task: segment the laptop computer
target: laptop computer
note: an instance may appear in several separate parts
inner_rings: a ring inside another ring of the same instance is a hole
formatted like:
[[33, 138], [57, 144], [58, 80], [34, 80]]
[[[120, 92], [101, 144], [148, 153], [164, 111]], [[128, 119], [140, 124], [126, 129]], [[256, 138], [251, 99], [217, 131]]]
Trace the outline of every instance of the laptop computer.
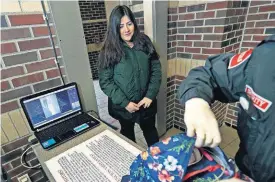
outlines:
[[36, 137], [44, 149], [50, 149], [86, 131], [99, 125], [100, 124], [99, 120], [91, 116], [84, 112], [79, 95], [78, 89], [76, 83], [70, 83], [65, 85], [51, 89], [20, 99], [20, 102], [29, 124]]

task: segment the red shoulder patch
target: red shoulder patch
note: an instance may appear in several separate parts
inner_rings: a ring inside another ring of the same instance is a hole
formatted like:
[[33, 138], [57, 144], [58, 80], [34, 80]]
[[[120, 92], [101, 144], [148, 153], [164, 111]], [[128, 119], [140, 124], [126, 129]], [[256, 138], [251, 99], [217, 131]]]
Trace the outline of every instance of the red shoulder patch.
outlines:
[[272, 102], [266, 99], [254, 92], [254, 91], [250, 86], [246, 85], [245, 91], [247, 95], [252, 101], [255, 107], [256, 107], [262, 111], [262, 112], [266, 112], [272, 104]]
[[248, 60], [248, 59], [252, 53], [254, 51], [251, 49], [248, 50], [239, 54], [234, 55], [231, 59], [229, 63], [228, 69], [231, 69], [238, 66], [247, 60]]

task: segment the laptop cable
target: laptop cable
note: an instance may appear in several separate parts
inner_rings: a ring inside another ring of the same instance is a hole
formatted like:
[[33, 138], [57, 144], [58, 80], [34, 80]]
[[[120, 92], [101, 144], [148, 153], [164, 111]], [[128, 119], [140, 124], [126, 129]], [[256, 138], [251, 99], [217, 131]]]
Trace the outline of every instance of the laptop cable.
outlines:
[[29, 139], [29, 143], [25, 148], [23, 151], [23, 152], [21, 156], [21, 163], [23, 167], [30, 169], [41, 169], [41, 165], [40, 163], [34, 166], [29, 165], [27, 161], [26, 160], [27, 152], [33, 147], [31, 146], [35, 144], [39, 142], [38, 141], [36, 138], [31, 136]]

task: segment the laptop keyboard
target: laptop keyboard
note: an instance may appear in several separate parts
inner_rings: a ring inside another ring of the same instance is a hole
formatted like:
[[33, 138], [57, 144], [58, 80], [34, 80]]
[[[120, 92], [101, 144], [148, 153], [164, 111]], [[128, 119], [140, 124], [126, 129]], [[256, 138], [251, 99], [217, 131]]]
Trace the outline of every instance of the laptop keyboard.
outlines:
[[54, 136], [59, 136], [67, 132], [72, 130], [74, 128], [84, 123], [85, 123], [89, 122], [94, 123], [92, 119], [92, 117], [85, 113], [78, 115], [75, 117], [71, 118], [68, 120], [56, 125], [49, 128], [45, 130], [40, 132], [37, 134], [38, 136], [41, 140], [45, 140], [53, 137]]

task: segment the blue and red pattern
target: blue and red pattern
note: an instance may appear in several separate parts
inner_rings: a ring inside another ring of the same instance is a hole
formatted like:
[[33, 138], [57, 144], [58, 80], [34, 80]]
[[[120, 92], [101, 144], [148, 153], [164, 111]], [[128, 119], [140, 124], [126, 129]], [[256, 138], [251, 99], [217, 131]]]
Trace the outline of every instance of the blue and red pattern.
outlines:
[[248, 181], [253, 181], [239, 172], [232, 159], [228, 159], [221, 149], [219, 147], [213, 148], [199, 148], [200, 152], [203, 156], [201, 160], [194, 164], [188, 166], [192, 153], [194, 149], [195, 139], [189, 137], [184, 134], [178, 134], [160, 141], [141, 153], [132, 164], [130, 168], [130, 176], [124, 176], [122, 181], [141, 182], [149, 181], [150, 182], [179, 182], [183, 181], [204, 182], [211, 182], [236, 177]]

